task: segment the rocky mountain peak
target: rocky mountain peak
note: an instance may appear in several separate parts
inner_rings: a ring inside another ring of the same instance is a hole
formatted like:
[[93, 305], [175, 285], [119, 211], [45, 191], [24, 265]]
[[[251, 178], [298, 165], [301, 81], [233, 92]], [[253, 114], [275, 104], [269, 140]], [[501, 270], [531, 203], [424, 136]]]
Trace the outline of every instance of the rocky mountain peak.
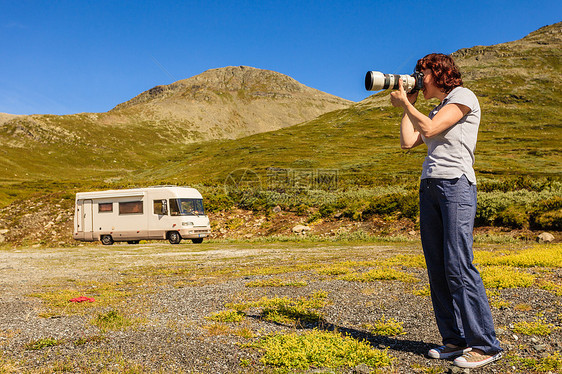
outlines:
[[227, 67], [208, 70], [197, 76], [177, 82], [176, 83], [183, 85], [195, 85], [202, 84], [211, 89], [230, 91], [246, 90], [251, 91], [259, 90], [274, 93], [283, 93], [305, 91], [307, 87], [301, 84], [292, 78], [283, 74], [277, 72], [245, 66], [231, 66]]
[[306, 86], [286, 75], [277, 72], [245, 66], [229, 66], [221, 68], [211, 69], [193, 77], [177, 81], [169, 85], [160, 85], [144, 92], [124, 103], [118, 105], [115, 109], [122, 109], [140, 104], [153, 102], [173, 97], [196, 101], [205, 102], [213, 101], [217, 96], [232, 95], [248, 100], [264, 98], [294, 98], [294, 94], [305, 94], [311, 96], [321, 96], [325, 99], [330, 98], [344, 100]]

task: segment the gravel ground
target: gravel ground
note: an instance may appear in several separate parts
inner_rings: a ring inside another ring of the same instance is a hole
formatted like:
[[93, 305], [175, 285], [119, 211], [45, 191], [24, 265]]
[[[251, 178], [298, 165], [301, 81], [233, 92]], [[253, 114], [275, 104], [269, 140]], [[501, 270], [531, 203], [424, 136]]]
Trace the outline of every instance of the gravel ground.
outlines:
[[[440, 343], [429, 296], [415, 296], [411, 291], [428, 283], [424, 269], [410, 267], [402, 269], [419, 279], [418, 283], [396, 281], [352, 282], [318, 274], [315, 269], [303, 270], [307, 265], [335, 263], [344, 260], [360, 261], [384, 258], [397, 254], [421, 254], [417, 244], [374, 245], [262, 244], [243, 244], [166, 245], [150, 244], [137, 246], [117, 245], [109, 248], [93, 245], [67, 249], [25, 249], [0, 252], [0, 373], [23, 372], [163, 372], [220, 373], [276, 372], [260, 362], [261, 351], [243, 346], [271, 333], [288, 333], [298, 330], [308, 330], [317, 325], [297, 327], [269, 322], [260, 318], [259, 310], [251, 310], [241, 323], [214, 324], [205, 317], [226, 309], [225, 303], [256, 301], [263, 297], [306, 297], [317, 291], [327, 291], [329, 302], [322, 310], [324, 328], [335, 328], [360, 340], [366, 339], [375, 349], [388, 348], [388, 353], [396, 358], [393, 365], [381, 371], [392, 373], [431, 373], [454, 372], [450, 362], [425, 358], [425, 352]], [[501, 290], [496, 296], [510, 305], [504, 309], [492, 308], [498, 334], [508, 357], [492, 365], [470, 371], [477, 373], [531, 372], [511, 356], [537, 359], [562, 351], [561, 298], [552, 292], [533, 287]], [[31, 295], [40, 292], [58, 294], [68, 288], [81, 289], [81, 295], [97, 297], [94, 303], [57, 309], [43, 299]], [[513, 333], [513, 323], [535, 320], [537, 314], [558, 327], [548, 336], [530, 336]], [[395, 337], [377, 336], [368, 332], [365, 327], [384, 316], [402, 322], [406, 334]], [[122, 329], [100, 329], [92, 323], [94, 317], [115, 309], [137, 323]], [[305, 287], [246, 287], [247, 282], [267, 278], [306, 280]], [[352, 368], [328, 369], [312, 368], [303, 372], [368, 373], [364, 366]], [[48, 338], [56, 339], [57, 345], [34, 350], [26, 344]], [[95, 288], [110, 283], [116, 293], [104, 302], [104, 294]], [[549, 273], [560, 285], [561, 269], [550, 269]], [[274, 276], [271, 266], [285, 266]]]

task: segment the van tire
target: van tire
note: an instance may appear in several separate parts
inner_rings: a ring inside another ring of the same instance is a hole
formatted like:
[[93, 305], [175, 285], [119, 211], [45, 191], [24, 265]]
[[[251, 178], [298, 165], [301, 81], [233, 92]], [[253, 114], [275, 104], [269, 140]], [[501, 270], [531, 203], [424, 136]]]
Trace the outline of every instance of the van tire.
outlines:
[[114, 241], [111, 235], [103, 235], [100, 240], [103, 245], [110, 245], [114, 244]]
[[178, 244], [181, 242], [182, 238], [179, 232], [175, 231], [170, 231], [169, 233], [168, 231], [167, 237], [171, 245], [172, 244]]
[[191, 239], [194, 244], [199, 244], [203, 242], [203, 238], [193, 238], [195, 239]]

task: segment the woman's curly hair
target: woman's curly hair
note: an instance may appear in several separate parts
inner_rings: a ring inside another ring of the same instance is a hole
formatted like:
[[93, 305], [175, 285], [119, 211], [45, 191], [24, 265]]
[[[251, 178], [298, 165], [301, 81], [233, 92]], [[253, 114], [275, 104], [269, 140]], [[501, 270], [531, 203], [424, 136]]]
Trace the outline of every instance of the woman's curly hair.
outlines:
[[425, 69], [430, 69], [434, 77], [435, 85], [446, 93], [450, 92], [456, 87], [463, 85], [461, 74], [458, 67], [451, 56], [437, 53], [431, 53], [417, 61], [416, 71], [421, 71]]

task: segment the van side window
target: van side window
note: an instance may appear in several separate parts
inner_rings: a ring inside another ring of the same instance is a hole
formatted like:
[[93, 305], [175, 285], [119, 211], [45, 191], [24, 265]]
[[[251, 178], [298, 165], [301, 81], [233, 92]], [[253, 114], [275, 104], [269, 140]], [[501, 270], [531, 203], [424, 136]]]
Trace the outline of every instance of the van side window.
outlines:
[[113, 203], [99, 203], [98, 206], [98, 211], [99, 213], [106, 212], [113, 212]]
[[153, 210], [154, 214], [159, 215], [166, 215], [168, 214], [166, 200], [153, 200]]
[[132, 202], [120, 202], [119, 205], [119, 213], [120, 215], [127, 214], [143, 214], [143, 202], [141, 201], [134, 201]]

